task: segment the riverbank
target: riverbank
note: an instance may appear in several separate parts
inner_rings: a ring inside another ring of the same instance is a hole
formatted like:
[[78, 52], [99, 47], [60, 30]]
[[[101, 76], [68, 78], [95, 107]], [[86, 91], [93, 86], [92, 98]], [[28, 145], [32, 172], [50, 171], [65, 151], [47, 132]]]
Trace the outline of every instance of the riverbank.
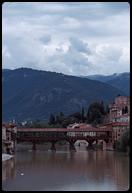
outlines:
[[14, 156], [12, 155], [11, 155], [3, 153], [2, 156], [2, 161], [5, 161], [10, 159]]

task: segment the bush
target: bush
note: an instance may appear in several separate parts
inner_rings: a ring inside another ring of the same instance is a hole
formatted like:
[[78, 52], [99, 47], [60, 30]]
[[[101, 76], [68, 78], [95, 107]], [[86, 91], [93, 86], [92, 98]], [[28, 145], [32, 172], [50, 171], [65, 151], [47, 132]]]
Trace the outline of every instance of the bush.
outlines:
[[130, 133], [129, 135], [129, 130], [127, 130], [127, 131], [123, 133], [119, 140], [115, 143], [115, 149], [118, 151], [126, 152], [129, 146], [129, 139]]

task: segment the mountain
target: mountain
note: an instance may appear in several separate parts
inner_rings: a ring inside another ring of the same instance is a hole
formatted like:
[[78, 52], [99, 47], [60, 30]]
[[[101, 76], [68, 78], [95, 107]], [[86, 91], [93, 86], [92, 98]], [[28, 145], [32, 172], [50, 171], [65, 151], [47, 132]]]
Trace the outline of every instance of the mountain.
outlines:
[[85, 77], [92, 80], [97, 80], [102, 82], [106, 82], [113, 79], [117, 76], [116, 72], [115, 74], [109, 75], [98, 75], [98, 74], [86, 76]]
[[112, 79], [106, 82], [109, 84], [117, 88], [118, 88], [124, 92], [125, 92], [126, 95], [130, 96], [130, 73], [125, 73], [121, 74], [113, 79]]
[[4, 69], [1, 71], [5, 72], [10, 71], [10, 69]]
[[51, 113], [56, 113], [61, 111], [67, 115], [76, 111], [80, 111], [82, 106], [87, 107], [91, 102], [103, 100], [105, 103], [109, 103], [112, 100], [119, 94], [124, 95], [122, 91], [107, 84], [94, 80], [90, 80], [86, 78], [82, 78], [78, 77], [65, 75], [60, 73], [51, 72], [35, 70], [26, 68], [21, 68], [7, 71], [2, 70], [2, 117], [3, 121], [8, 121], [15, 118], [18, 121], [38, 119], [47, 119]]
[[87, 76], [84, 78], [92, 79], [90, 80], [95, 80], [109, 84], [121, 90], [127, 95], [129, 96], [130, 94], [130, 74], [129, 72], [126, 72], [122, 73], [116, 74], [118, 73], [116, 73], [112, 75], [93, 75]]

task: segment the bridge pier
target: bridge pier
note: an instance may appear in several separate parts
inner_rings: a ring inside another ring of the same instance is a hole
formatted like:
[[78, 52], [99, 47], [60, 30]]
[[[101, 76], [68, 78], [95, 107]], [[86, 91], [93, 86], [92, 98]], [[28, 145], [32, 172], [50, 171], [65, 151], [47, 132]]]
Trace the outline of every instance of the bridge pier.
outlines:
[[104, 141], [106, 142], [106, 146], [105, 149], [109, 149], [112, 150], [113, 149], [112, 142], [111, 144], [110, 140], [106, 140], [108, 141]]
[[102, 146], [103, 150], [106, 150], [107, 146], [106, 140], [105, 142], [103, 139], [103, 148]]
[[69, 141], [69, 147], [70, 151], [76, 151], [76, 149], [74, 145], [75, 141]]
[[49, 148], [53, 151], [56, 151], [55, 145], [56, 141], [52, 141], [51, 144], [51, 148]]
[[36, 143], [34, 142], [33, 141], [32, 150], [36, 150]]
[[95, 141], [91, 140], [86, 141], [88, 142], [87, 150], [94, 150], [93, 143]]

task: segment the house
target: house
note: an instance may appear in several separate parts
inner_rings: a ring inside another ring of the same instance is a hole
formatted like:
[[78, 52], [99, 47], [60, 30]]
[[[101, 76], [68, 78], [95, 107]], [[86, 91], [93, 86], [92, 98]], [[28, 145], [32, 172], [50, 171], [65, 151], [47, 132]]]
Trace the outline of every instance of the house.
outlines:
[[116, 144], [114, 143], [117, 142], [124, 132], [128, 129], [129, 129], [129, 123], [127, 122], [112, 122], [105, 124], [105, 126], [113, 128], [112, 129], [112, 144]]
[[115, 122], [118, 117], [121, 117], [125, 119], [125, 117], [129, 117], [130, 113], [130, 98], [128, 97], [122, 96], [118, 96], [114, 99], [116, 100], [110, 104], [109, 107], [109, 122]]
[[[69, 129], [74, 129], [72, 130], [76, 129], [76, 131], [74, 132], [69, 132], [71, 131], [67, 132], [68, 137], [69, 136], [79, 136], [77, 135], [81, 136], [80, 135], [87, 137], [85, 136], [96, 136], [96, 132], [92, 131], [88, 131], [84, 132], [83, 129], [87, 129], [91, 128], [89, 129], [93, 128], [94, 129], [91, 125], [84, 123], [73, 123], [75, 124], [71, 124], [66, 128]], [[78, 132], [77, 130], [78, 128]]]
[[15, 148], [15, 142], [17, 130], [17, 128], [15, 124], [2, 124], [2, 153], [12, 154], [14, 152]]
[[130, 115], [130, 98], [125, 96], [117, 96], [114, 101], [109, 106], [109, 114], [106, 119], [107, 121], [104, 125], [108, 127], [108, 126], [112, 128], [113, 132], [112, 133], [112, 141], [113, 145], [116, 141], [120, 140], [119, 139], [126, 130], [129, 129]]

